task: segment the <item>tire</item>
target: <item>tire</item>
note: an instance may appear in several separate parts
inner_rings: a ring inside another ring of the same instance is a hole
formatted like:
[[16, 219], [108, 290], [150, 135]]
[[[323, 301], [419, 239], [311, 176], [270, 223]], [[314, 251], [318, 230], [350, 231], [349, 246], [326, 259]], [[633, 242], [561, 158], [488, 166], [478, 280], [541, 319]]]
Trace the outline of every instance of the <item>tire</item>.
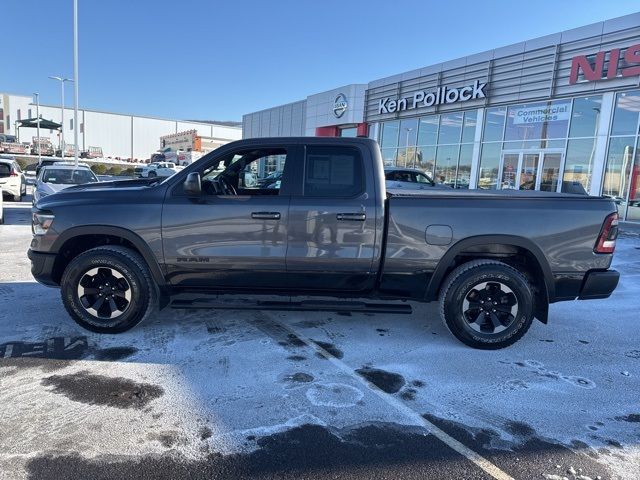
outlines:
[[491, 260], [476, 260], [462, 264], [450, 273], [446, 279], [440, 292], [440, 314], [449, 331], [462, 342], [474, 348], [492, 350], [504, 348], [518, 341], [529, 329], [534, 317], [534, 297], [532, 288], [525, 276], [518, 270], [502, 262]]
[[148, 177], [153, 178], [157, 176], [157, 173], [153, 171], [152, 171], [148, 173]]
[[[136, 251], [120, 246], [101, 246], [86, 251], [74, 258], [64, 271], [61, 282], [61, 294], [63, 303], [70, 316], [82, 327], [93, 332], [114, 334], [127, 331], [146, 319], [154, 310], [157, 305], [157, 289], [146, 262]], [[111, 300], [99, 302], [102, 297]]]

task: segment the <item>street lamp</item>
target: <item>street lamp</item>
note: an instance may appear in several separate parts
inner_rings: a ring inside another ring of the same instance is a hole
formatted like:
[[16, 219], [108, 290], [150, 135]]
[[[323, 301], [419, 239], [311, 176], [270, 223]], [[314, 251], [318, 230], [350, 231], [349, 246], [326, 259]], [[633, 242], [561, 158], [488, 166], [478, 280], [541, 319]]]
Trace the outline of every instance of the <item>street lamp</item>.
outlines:
[[39, 93], [35, 92], [37, 93], [32, 94], [35, 96], [36, 102], [36, 106], [37, 128], [37, 139], [36, 146], [37, 144], [38, 162], [40, 165], [41, 161], [41, 152], [40, 129], [40, 123], [39, 100]]
[[78, 4], [77, 0], [73, 0], [73, 54], [74, 96], [74, 142], [75, 144], [74, 153], [75, 166], [77, 169], [78, 165], [79, 145], [78, 140], [78, 87], [79, 83], [78, 78]]
[[[407, 133], [406, 134], [406, 142], [405, 157], [407, 158], [409, 155], [409, 137], [410, 133], [413, 129], [414, 128], [406, 127], [405, 129]], [[415, 167], [415, 156], [414, 159], [412, 166]], [[407, 163], [405, 160], [405, 164]]]
[[[66, 78], [59, 76], [49, 76], [48, 78], [60, 81], [61, 89], [61, 149], [61, 155], [64, 159], [64, 147], [65, 149], [64, 140], [64, 83], [68, 81], [69, 82], [73, 82], [73, 79]], [[75, 124], [74, 127], [75, 130]]]

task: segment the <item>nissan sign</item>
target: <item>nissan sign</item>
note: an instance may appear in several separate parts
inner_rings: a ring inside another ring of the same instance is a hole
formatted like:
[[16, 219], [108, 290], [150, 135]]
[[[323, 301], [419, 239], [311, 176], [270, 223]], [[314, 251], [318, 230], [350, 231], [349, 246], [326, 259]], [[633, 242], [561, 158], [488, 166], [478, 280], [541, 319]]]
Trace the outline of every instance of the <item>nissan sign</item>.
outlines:
[[[611, 79], [619, 77], [628, 77], [640, 75], [640, 44], [635, 44], [628, 47], [624, 52], [619, 48], [614, 48], [608, 51], [601, 51], [596, 53], [592, 62], [587, 55], [579, 55], [572, 58], [569, 80], [570, 86], [579, 82], [579, 75], [581, 72], [585, 82]], [[619, 61], [623, 58], [624, 62]]]
[[448, 104], [486, 98], [484, 90], [487, 84], [476, 80], [473, 85], [466, 86], [461, 88], [439, 87], [434, 92], [417, 91], [411, 96], [393, 100], [389, 97], [381, 99], [378, 104], [378, 114], [382, 114], [393, 113], [411, 109], [431, 107], [435, 105]]
[[339, 118], [344, 114], [348, 107], [348, 104], [346, 96], [340, 92], [335, 99], [333, 107], [333, 112], [336, 117]]

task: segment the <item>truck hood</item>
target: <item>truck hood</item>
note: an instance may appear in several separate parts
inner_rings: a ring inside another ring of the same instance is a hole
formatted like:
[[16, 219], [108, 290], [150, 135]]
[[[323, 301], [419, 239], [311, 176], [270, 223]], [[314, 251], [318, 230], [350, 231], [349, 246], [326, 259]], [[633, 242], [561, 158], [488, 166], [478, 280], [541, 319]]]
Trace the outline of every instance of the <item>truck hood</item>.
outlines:
[[90, 183], [72, 186], [64, 190], [66, 192], [71, 192], [93, 190], [95, 190], [129, 189], [146, 187], [159, 181], [157, 178], [139, 178], [141, 179], [123, 180], [119, 180], [103, 182]]
[[[114, 205], [118, 203], [138, 202], [144, 196], [149, 192], [158, 190], [154, 184], [159, 183], [157, 179], [138, 179], [134, 180], [129, 180], [102, 182], [92, 183], [70, 186], [61, 190], [54, 194], [48, 195], [38, 200], [36, 204], [36, 208], [44, 209], [51, 208], [61, 205], [72, 205], [79, 204], [88, 205], [92, 204], [105, 205]], [[164, 191], [164, 188], [159, 188]]]

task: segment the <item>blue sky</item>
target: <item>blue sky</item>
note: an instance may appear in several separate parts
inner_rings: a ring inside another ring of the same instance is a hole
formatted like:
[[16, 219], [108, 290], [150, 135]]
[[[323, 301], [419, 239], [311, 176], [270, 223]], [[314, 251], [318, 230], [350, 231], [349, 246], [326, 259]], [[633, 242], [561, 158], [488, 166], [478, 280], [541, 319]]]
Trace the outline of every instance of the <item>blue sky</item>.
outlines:
[[[80, 107], [181, 119], [241, 120], [241, 114], [300, 99], [312, 94], [350, 83], [365, 83], [375, 79], [640, 10], [637, 0], [593, 0], [479, 1], [459, 0], [455, 2], [367, 0], [279, 1], [237, 0], [225, 2], [213, 0], [79, 0], [80, 74]], [[59, 84], [46, 78], [50, 75], [72, 75], [72, 0], [2, 0], [4, 59], [0, 68], [0, 92], [28, 94], [39, 90], [43, 104], [59, 104]]]

